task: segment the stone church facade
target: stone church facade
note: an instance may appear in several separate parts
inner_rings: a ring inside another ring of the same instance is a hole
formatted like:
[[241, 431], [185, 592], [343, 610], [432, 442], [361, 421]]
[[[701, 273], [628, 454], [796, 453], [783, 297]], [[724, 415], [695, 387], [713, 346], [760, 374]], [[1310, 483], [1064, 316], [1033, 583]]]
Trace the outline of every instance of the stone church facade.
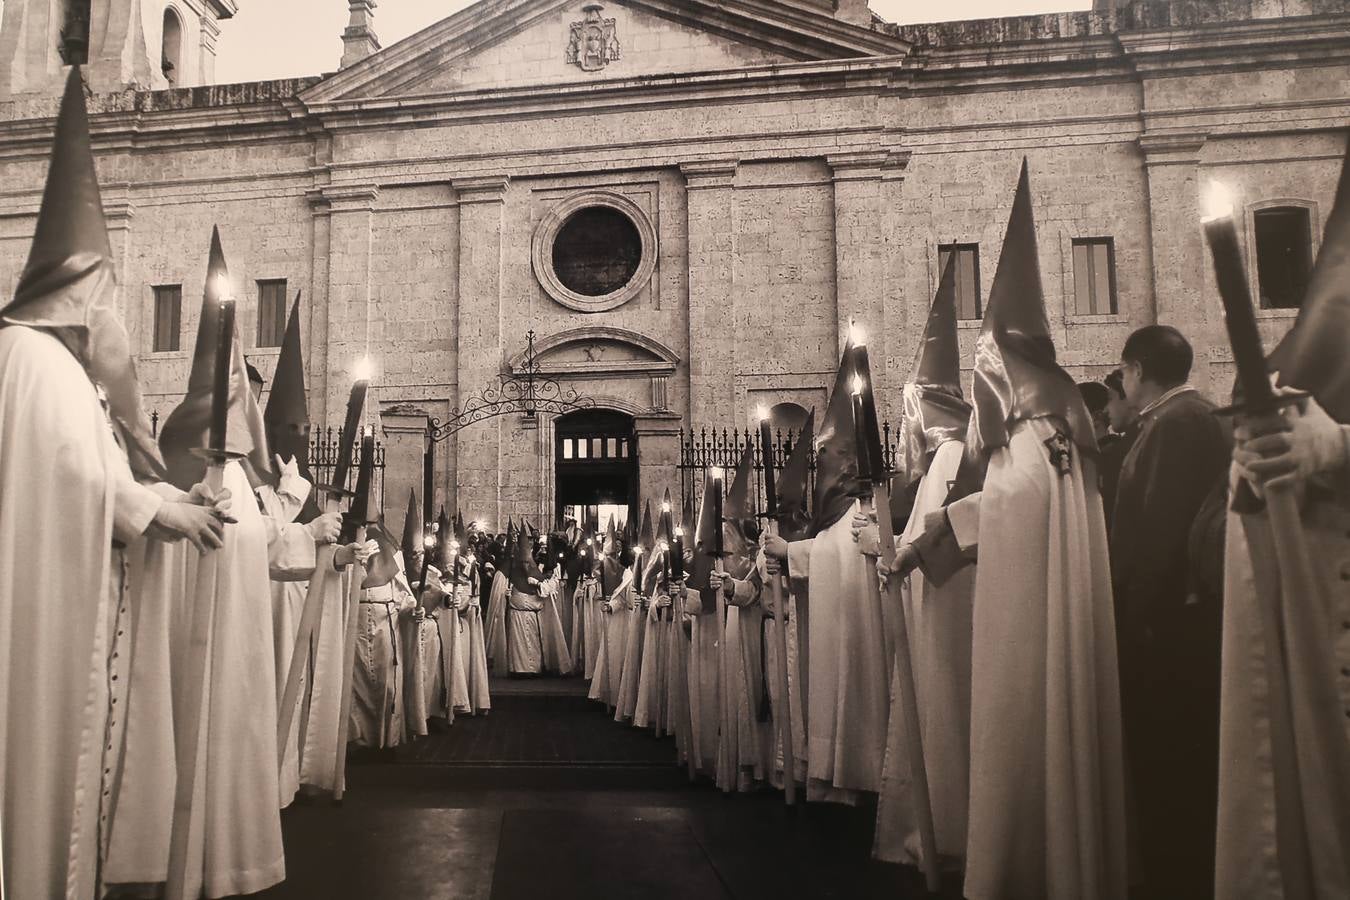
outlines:
[[[1214, 177], [1234, 188], [1246, 212], [1243, 233], [1267, 340], [1288, 328], [1334, 191], [1350, 118], [1350, 3], [1343, 0], [1187, 0], [1102, 3], [1092, 12], [899, 27], [875, 19], [862, 0], [484, 0], [384, 50], [375, 39], [373, 2], [352, 0], [341, 70], [323, 77], [237, 85], [209, 85], [214, 29], [227, 28], [234, 2], [93, 0], [89, 49], [93, 138], [121, 276], [120, 299], [151, 406], [166, 415], [186, 383], [210, 228], [220, 225], [249, 359], [270, 379], [281, 311], [300, 293], [312, 419], [337, 424], [355, 360], [369, 354], [387, 443], [386, 502], [395, 519], [409, 485], [420, 487], [426, 431], [526, 366], [527, 334], [533, 330], [539, 374], [592, 401], [630, 434], [636, 491], [652, 499], [674, 484], [681, 426], [746, 427], [761, 404], [786, 417], [824, 403], [850, 319], [866, 327], [884, 413], [894, 421], [944, 255], [957, 253], [962, 282], [962, 345], [969, 362], [1023, 156], [1029, 160], [1045, 290], [1060, 360], [1076, 377], [1101, 377], [1132, 329], [1155, 321], [1178, 325], [1197, 345], [1196, 384], [1216, 397], [1231, 385], [1232, 367], [1200, 228], [1200, 187]], [[52, 30], [69, 0], [6, 0], [0, 46], [0, 280], [10, 290], [23, 264], [40, 196], [55, 103]], [[551, 521], [559, 505], [567, 416], [487, 418], [436, 444], [433, 501], [495, 525], [514, 515]], [[162, 67], [124, 62], [164, 41], [166, 6], [192, 27], [172, 84]]]

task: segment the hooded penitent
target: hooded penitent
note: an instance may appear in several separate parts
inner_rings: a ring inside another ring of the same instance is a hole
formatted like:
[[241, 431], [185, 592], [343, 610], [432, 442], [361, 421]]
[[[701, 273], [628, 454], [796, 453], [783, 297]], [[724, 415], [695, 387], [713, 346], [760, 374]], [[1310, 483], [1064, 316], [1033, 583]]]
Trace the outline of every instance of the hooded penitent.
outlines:
[[530, 577], [541, 582], [544, 577], [534, 558], [533, 541], [528, 532], [528, 528], [523, 524], [516, 532], [512, 548], [512, 561], [510, 573], [511, 588], [522, 593], [532, 594], [537, 593], [537, 587], [529, 583]]
[[976, 348], [973, 390], [973, 412], [967, 439], [968, 454], [975, 459], [987, 458], [993, 450], [1008, 445], [1015, 423], [1041, 417], [1054, 418], [1082, 450], [1096, 454], [1096, 442], [1087, 408], [1072, 378], [1058, 366], [1045, 309], [1027, 166], [1024, 160], [1003, 246]]
[[788, 541], [800, 540], [809, 535], [811, 520], [808, 504], [811, 465], [814, 441], [815, 410], [813, 408], [790, 452], [784, 468], [778, 479], [778, 516], [780, 535]]
[[[201, 315], [198, 328], [193, 361], [186, 396], [165, 422], [160, 439], [171, 482], [182, 490], [189, 489], [204, 477], [206, 462], [193, 451], [206, 446], [211, 414], [215, 350], [220, 323], [220, 302], [229, 294], [229, 276], [217, 228], [213, 228]], [[236, 328], [231, 373], [226, 449], [243, 455], [250, 482], [256, 485], [273, 474], [262, 415], [249, 385], [241, 343]]]
[[646, 501], [644, 508], [636, 545], [641, 551], [635, 573], [635, 590], [640, 594], [645, 594], [650, 592], [652, 586], [649, 574], [653, 571], [652, 567], [654, 558], [655, 538], [650, 506], [650, 502]]
[[853, 344], [851, 338], [841, 356], [836, 378], [825, 415], [815, 440], [816, 460], [816, 476], [812, 519], [808, 536], [814, 537], [836, 523], [848, 512], [855, 500], [866, 488], [858, 479], [857, 450], [851, 398], [851, 382], [854, 375]]
[[1327, 221], [1323, 239], [1307, 293], [1295, 325], [1270, 357], [1271, 370], [1280, 372], [1280, 384], [1312, 393], [1318, 402], [1337, 423], [1350, 423], [1350, 356], [1347, 352], [1345, 336], [1350, 333], [1350, 149], [1348, 145], [1334, 204]]
[[[724, 549], [730, 559], [735, 559], [739, 563], [754, 557], [756, 550], [753, 542], [757, 536], [754, 519], [755, 511], [750, 500], [754, 474], [754, 442], [747, 441], [725, 499], [723, 513]], [[736, 570], [735, 575], [742, 576], [742, 572]]]
[[968, 430], [971, 410], [962, 393], [956, 309], [956, 271], [954, 254], [945, 268], [931, 308], [912, 376], [903, 391], [904, 419], [901, 431], [901, 445], [904, 458], [904, 478], [906, 483], [915, 482], [926, 472], [931, 456], [943, 442], [955, 439], [964, 439]]
[[109, 414], [121, 433], [132, 470], [142, 479], [160, 480], [166, 468], [152, 436], [127, 336], [114, 307], [116, 278], [92, 153], [82, 77], [78, 65], [70, 70], [57, 120], [51, 161], [30, 253], [11, 302], [0, 311], [0, 323], [52, 329], [75, 354], [90, 377], [106, 394]]
[[410, 488], [408, 505], [400, 543], [405, 564], [410, 570], [414, 563], [419, 561], [424, 549], [424, 524], [421, 519], [415, 491]]

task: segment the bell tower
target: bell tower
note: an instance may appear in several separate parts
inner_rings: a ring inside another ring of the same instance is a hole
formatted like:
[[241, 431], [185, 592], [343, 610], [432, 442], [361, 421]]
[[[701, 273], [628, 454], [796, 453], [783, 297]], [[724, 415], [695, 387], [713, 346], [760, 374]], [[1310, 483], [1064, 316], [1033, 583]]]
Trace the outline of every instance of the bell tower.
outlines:
[[147, 90], [196, 86], [213, 82], [216, 44], [221, 22], [235, 15], [239, 0], [5, 0], [0, 25], [0, 100], [36, 95], [59, 96], [66, 66], [77, 63], [85, 66], [85, 76], [94, 91]]

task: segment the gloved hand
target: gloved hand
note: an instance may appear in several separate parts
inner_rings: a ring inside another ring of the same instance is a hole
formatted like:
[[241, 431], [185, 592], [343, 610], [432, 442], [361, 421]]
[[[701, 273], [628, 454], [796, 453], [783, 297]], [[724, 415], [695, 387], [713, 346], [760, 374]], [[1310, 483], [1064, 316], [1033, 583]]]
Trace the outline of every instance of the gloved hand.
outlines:
[[724, 573], [714, 572], [709, 573], [709, 588], [715, 592], [721, 591], [725, 597], [731, 597], [734, 593], [735, 583], [734, 579]]
[[878, 559], [876, 566], [881, 589], [884, 593], [888, 588], [889, 581], [893, 576], [903, 578], [907, 576], [919, 566], [919, 558], [912, 545], [906, 544], [898, 551], [892, 566], [888, 566], [883, 559]]
[[859, 541], [860, 533], [865, 529], [869, 527], [873, 527], [878, 523], [874, 512], [870, 513], [857, 512], [853, 515], [851, 523], [851, 530], [853, 539], [855, 542]]
[[1242, 475], [1257, 487], [1283, 487], [1297, 484], [1317, 474], [1336, 471], [1347, 466], [1347, 432], [1327, 414], [1314, 399], [1310, 398], [1297, 406], [1285, 408], [1282, 417], [1243, 418], [1235, 430], [1234, 458]]
[[340, 513], [333, 512], [323, 514], [310, 521], [307, 526], [316, 544], [330, 544], [335, 542], [340, 535], [342, 519]]
[[217, 493], [204, 483], [197, 483], [190, 489], [186, 502], [212, 510], [223, 522], [234, 523], [232, 515], [231, 491], [227, 488], [223, 488]]
[[788, 543], [782, 538], [777, 535], [771, 534], [766, 531], [761, 535], [761, 547], [767, 559], [771, 561], [775, 560], [782, 561], [786, 560], [788, 556]]
[[854, 539], [858, 546], [859, 552], [868, 557], [880, 557], [880, 539], [879, 530], [876, 525], [870, 524], [854, 532]]

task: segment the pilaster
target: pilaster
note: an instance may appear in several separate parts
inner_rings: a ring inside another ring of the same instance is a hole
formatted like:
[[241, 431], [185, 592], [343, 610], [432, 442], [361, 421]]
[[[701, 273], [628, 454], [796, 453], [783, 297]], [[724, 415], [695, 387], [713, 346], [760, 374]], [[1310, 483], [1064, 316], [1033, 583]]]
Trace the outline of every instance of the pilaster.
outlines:
[[891, 385], [886, 369], [888, 333], [885, 304], [885, 248], [883, 186], [889, 154], [884, 149], [827, 156], [826, 160], [833, 174], [834, 198], [838, 346], [842, 348], [851, 319], [866, 332], [875, 391], [878, 398], [888, 397], [900, 384]]
[[[343, 411], [357, 361], [370, 355], [371, 274], [374, 208], [379, 192], [377, 185], [331, 185], [310, 196], [316, 224], [315, 265], [317, 276], [322, 252], [322, 267], [326, 269], [326, 279], [313, 281], [315, 285], [325, 284], [327, 297], [315, 299], [311, 308], [316, 321], [311, 321], [313, 340], [323, 339], [323, 368], [314, 367], [326, 375], [323, 393], [311, 390], [311, 397], [324, 397], [323, 422]], [[381, 396], [379, 384], [380, 360], [372, 359], [375, 369], [370, 402], [375, 405]], [[321, 220], [327, 223], [325, 241], [322, 233]]]
[[428, 432], [428, 413], [418, 407], [403, 404], [381, 411], [380, 422], [384, 435], [385, 467], [383, 471], [385, 510], [390, 519], [391, 531], [397, 532], [402, 523], [401, 517], [407, 506], [407, 498], [410, 490], [416, 491], [418, 499], [417, 507], [419, 516], [425, 505], [423, 494], [423, 465]]
[[733, 271], [736, 160], [708, 160], [680, 164], [686, 181], [688, 228], [688, 273], [690, 416], [693, 422], [730, 421], [734, 390], [734, 367], [731, 363], [736, 347]]

